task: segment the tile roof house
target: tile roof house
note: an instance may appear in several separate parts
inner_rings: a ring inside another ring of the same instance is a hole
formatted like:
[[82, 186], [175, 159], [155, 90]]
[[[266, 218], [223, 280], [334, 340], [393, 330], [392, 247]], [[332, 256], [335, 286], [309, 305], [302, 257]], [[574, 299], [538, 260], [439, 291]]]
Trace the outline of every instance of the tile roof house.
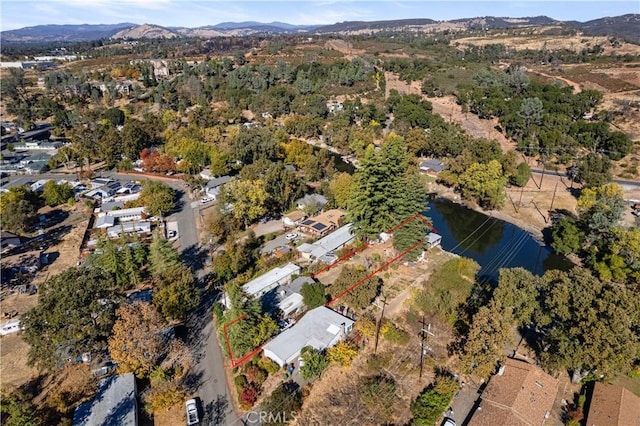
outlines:
[[115, 375], [101, 380], [98, 385], [98, 390], [94, 399], [77, 407], [74, 413], [73, 420], [73, 426], [137, 426], [138, 422], [137, 405], [137, 392], [135, 378], [133, 373], [128, 373], [121, 375]]
[[640, 398], [627, 389], [621, 386], [596, 382], [594, 386], [589, 405], [585, 426], [602, 426], [611, 425], [640, 426]]
[[297, 226], [300, 222], [306, 218], [306, 214], [302, 211], [294, 211], [292, 212], [282, 216], [282, 221], [284, 226], [287, 227], [293, 227]]
[[524, 425], [542, 425], [549, 416], [558, 390], [558, 380], [549, 375], [537, 366], [521, 361], [508, 358], [497, 374], [492, 376], [486, 388], [482, 394], [479, 405], [468, 424], [470, 426], [483, 426], [506, 425], [515, 426]]
[[346, 336], [352, 329], [354, 321], [324, 306], [320, 306], [308, 312], [292, 327], [286, 330], [263, 346], [264, 355], [281, 366], [294, 361], [298, 358], [302, 349], [306, 346], [310, 346], [317, 350], [321, 351], [336, 344]]
[[298, 223], [300, 231], [318, 237], [323, 237], [338, 227], [340, 221], [345, 215], [343, 211], [338, 209], [331, 209], [317, 216], [310, 218]]

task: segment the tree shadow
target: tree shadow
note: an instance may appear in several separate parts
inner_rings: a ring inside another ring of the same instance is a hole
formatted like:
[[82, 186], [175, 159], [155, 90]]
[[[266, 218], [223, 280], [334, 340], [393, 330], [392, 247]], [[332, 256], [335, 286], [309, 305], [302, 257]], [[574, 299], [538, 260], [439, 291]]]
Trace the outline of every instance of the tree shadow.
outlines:
[[194, 273], [204, 268], [205, 264], [206, 257], [208, 256], [208, 251], [198, 245], [192, 245], [185, 248], [180, 255], [181, 264], [182, 263], [190, 268]]
[[203, 424], [213, 426], [226, 424], [226, 413], [229, 406], [229, 402], [226, 396], [222, 395], [218, 395], [214, 401], [210, 403], [203, 407]]
[[185, 203], [183, 200], [183, 198], [186, 194], [184, 190], [178, 189], [174, 189], [175, 193], [174, 194], [174, 205], [172, 209], [166, 213], [165, 212], [165, 216], [169, 216], [173, 214], [178, 213], [185, 207]]

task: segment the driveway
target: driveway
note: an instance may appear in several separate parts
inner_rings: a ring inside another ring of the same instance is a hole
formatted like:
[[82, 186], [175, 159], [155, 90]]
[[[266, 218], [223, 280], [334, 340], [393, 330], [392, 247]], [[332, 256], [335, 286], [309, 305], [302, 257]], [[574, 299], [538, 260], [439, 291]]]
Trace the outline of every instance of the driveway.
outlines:
[[261, 224], [254, 225], [251, 229], [252, 229], [257, 237], [272, 233], [282, 232], [284, 229], [284, 227], [281, 220], [271, 220], [271, 221]]

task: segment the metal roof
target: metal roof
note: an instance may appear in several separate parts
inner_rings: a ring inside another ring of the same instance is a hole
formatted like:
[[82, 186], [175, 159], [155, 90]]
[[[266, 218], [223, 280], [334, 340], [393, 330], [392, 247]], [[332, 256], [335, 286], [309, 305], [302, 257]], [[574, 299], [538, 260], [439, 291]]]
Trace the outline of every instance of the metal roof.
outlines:
[[354, 322], [350, 319], [324, 306], [321, 306], [308, 312], [292, 327], [286, 330], [264, 345], [265, 355], [275, 357], [274, 361], [278, 362], [281, 365], [293, 361], [299, 354], [302, 348], [309, 345], [318, 350], [323, 350], [333, 345], [342, 339], [345, 336], [343, 330], [348, 332], [351, 329]]
[[121, 375], [115, 375], [101, 380], [98, 385], [98, 390], [94, 399], [79, 406], [74, 412], [73, 423], [74, 426], [137, 426], [138, 422], [137, 414], [136, 391], [136, 385], [133, 373], [128, 373]]
[[291, 275], [300, 273], [300, 267], [292, 263], [290, 263], [282, 267], [277, 267], [243, 285], [243, 290], [248, 294], [252, 296], [269, 291], [270, 290], [280, 284], [280, 281], [291, 276]]

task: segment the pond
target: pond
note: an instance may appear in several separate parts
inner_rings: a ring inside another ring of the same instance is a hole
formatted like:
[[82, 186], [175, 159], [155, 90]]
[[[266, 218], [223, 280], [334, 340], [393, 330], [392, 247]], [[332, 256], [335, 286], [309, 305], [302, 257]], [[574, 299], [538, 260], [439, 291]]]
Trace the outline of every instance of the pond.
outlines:
[[445, 199], [436, 198], [428, 202], [428, 210], [423, 214], [431, 219], [434, 227], [442, 237], [442, 249], [466, 257], [474, 259], [481, 267], [478, 278], [496, 283], [500, 268], [522, 267], [539, 276], [549, 269], [569, 269], [573, 265], [564, 257], [556, 254], [551, 249], [535, 239], [531, 234], [513, 224], [491, 217]]

